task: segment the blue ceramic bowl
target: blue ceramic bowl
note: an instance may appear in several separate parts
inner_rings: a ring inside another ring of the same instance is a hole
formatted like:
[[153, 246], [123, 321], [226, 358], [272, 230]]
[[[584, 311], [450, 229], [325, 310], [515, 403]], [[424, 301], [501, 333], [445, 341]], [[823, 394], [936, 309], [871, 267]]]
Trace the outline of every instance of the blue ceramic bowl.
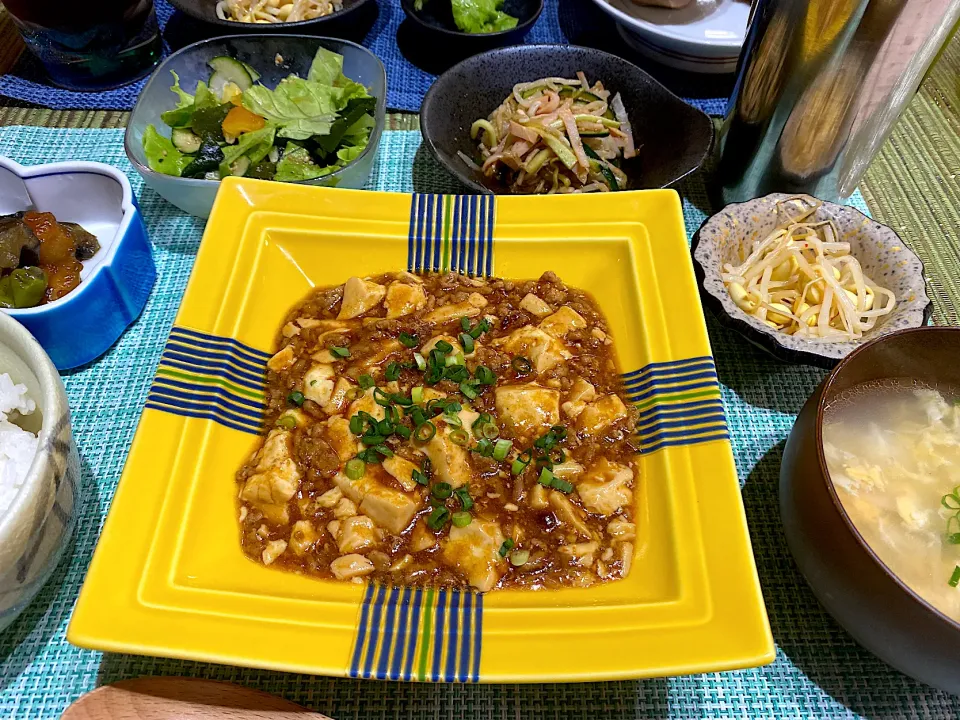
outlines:
[[26, 167], [0, 156], [0, 215], [30, 209], [53, 213], [58, 220], [77, 223], [99, 238], [100, 249], [90, 260], [83, 262], [80, 286], [62, 298], [36, 308], [4, 310], [29, 330], [40, 343], [59, 370], [71, 369], [94, 360], [106, 351], [141, 313], [156, 279], [156, 272], [145, 227], [127, 177], [112, 166], [91, 162], [68, 162]]

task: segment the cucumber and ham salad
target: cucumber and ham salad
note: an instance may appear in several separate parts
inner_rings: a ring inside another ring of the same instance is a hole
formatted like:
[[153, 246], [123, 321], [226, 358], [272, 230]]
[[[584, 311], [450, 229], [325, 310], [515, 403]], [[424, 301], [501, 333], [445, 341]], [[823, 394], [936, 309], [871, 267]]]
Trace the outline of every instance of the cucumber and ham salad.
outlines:
[[499, 180], [513, 192], [524, 194], [575, 193], [624, 190], [628, 185], [628, 177], [621, 167], [621, 160], [636, 157], [636, 150], [631, 127], [620, 94], [612, 95], [599, 81], [591, 85], [580, 71], [575, 79], [552, 77], [515, 85], [510, 95], [487, 118], [475, 121], [470, 130], [471, 138], [477, 143], [478, 155], [475, 159], [460, 152], [461, 159], [474, 170], [488, 178]]

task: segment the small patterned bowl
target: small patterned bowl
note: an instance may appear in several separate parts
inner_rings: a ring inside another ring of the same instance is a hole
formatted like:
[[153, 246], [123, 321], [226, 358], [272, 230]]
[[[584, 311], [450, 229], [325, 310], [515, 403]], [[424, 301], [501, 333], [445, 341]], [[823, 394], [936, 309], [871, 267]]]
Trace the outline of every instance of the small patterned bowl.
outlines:
[[752, 342], [783, 361], [807, 364], [829, 369], [858, 346], [883, 335], [900, 330], [927, 325], [932, 311], [932, 304], [926, 295], [922, 263], [891, 228], [876, 222], [852, 207], [824, 202], [812, 217], [815, 222], [833, 219], [843, 240], [851, 244], [851, 253], [858, 259], [865, 274], [877, 283], [895, 293], [898, 305], [859, 341], [839, 343], [822, 343], [780, 333], [747, 314], [733, 302], [721, 279], [721, 268], [727, 262], [738, 262], [743, 253], [754, 241], [765, 238], [777, 225], [777, 203], [792, 195], [776, 193], [739, 204], [731, 204], [705, 221], [694, 235], [691, 249], [702, 301], [722, 324], [739, 332]]
[[108, 350], [142, 311], [156, 279], [156, 271], [144, 223], [127, 177], [116, 168], [96, 162], [68, 162], [25, 167], [0, 156], [0, 215], [31, 209], [53, 213], [58, 220], [78, 223], [98, 238], [100, 249], [91, 259], [83, 262], [80, 286], [62, 298], [38, 307], [3, 311], [24, 325], [40, 343], [60, 370], [77, 367], [95, 359]]
[[25, 479], [6, 512], [0, 516], [0, 631], [11, 624], [42, 587], [58, 564], [73, 531], [76, 515], [75, 497], [80, 470], [79, 456], [72, 434], [68, 404], [63, 384], [51, 360], [38, 343], [24, 327], [8, 315], [0, 313], [0, 372], [9, 373], [14, 382], [26, 385], [30, 396], [36, 402], [37, 411], [26, 418], [26, 429], [39, 433], [39, 447]]

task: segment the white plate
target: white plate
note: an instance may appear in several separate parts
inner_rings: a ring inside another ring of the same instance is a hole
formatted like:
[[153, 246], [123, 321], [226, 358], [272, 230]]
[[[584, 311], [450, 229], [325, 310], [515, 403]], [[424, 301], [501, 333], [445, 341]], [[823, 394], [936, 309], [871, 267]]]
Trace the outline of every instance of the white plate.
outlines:
[[621, 33], [632, 46], [637, 47], [634, 38], [640, 43], [660, 49], [689, 65], [696, 64], [698, 59], [703, 59], [735, 64], [744, 40], [750, 12], [750, 4], [741, 0], [693, 0], [684, 8], [672, 9], [639, 5], [630, 0], [593, 0], [597, 6], [616, 20], [621, 27]]

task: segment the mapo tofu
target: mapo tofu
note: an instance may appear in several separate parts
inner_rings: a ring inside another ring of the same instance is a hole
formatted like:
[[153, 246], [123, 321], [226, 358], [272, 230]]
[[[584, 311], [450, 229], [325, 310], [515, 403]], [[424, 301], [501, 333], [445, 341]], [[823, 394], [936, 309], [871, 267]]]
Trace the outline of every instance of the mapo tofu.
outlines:
[[276, 354], [268, 361], [265, 436], [237, 475], [242, 548], [256, 562], [323, 578], [473, 589], [582, 587], [623, 577], [629, 572], [636, 533], [634, 500], [640, 478], [633, 439], [637, 413], [625, 396], [605, 318], [593, 299], [548, 272], [538, 280], [472, 279], [458, 275], [394, 273], [348, 280], [341, 286], [316, 289], [289, 314], [278, 335]]

